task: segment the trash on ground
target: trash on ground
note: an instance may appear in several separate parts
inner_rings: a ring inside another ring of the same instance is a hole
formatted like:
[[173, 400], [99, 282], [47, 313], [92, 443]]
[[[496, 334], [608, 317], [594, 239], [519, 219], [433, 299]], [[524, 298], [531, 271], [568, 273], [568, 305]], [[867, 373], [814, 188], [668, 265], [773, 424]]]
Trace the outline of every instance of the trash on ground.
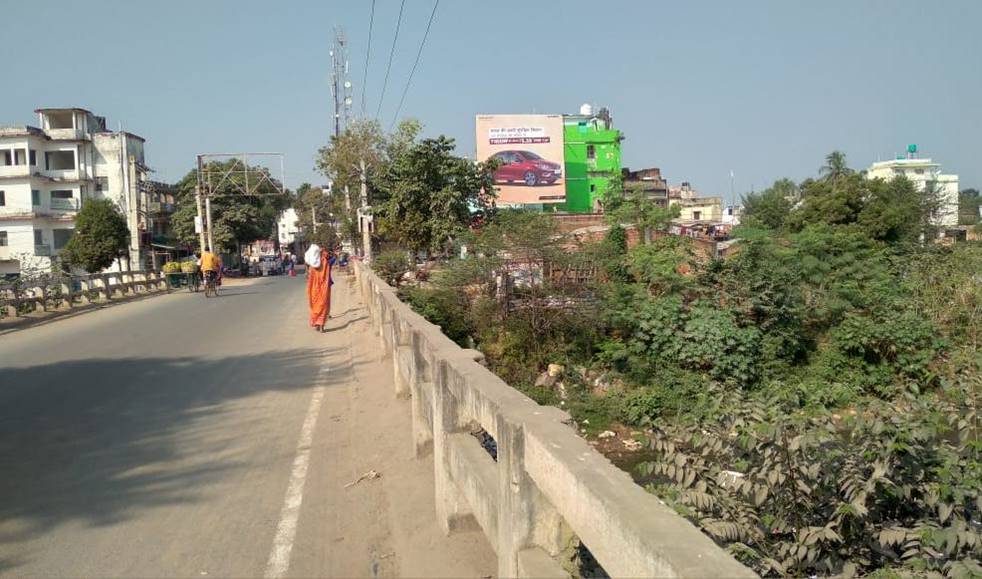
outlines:
[[346, 489], [366, 480], [370, 480], [380, 478], [381, 476], [376, 470], [371, 470], [364, 473], [357, 479], [345, 485]]

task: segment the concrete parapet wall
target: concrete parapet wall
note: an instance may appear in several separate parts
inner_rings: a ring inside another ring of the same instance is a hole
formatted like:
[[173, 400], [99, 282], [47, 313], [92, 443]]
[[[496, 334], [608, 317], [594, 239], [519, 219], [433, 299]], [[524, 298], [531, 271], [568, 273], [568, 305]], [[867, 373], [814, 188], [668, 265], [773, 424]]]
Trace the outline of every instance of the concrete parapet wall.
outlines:
[[[607, 573], [614, 577], [755, 577], [699, 530], [645, 491], [580, 438], [569, 425], [570, 417], [559, 409], [541, 406], [507, 384], [475, 360], [474, 352], [462, 349], [399, 299], [395, 291], [361, 263], [355, 263], [356, 282], [367, 306], [384, 355], [392, 360], [397, 396], [411, 396], [414, 447], [418, 457], [433, 452], [437, 520], [448, 533], [472, 519], [481, 527], [499, 557], [499, 576], [569, 576], [558, 558], [572, 532], [584, 543]], [[485, 450], [471, 432], [485, 430], [496, 442], [497, 460]]]

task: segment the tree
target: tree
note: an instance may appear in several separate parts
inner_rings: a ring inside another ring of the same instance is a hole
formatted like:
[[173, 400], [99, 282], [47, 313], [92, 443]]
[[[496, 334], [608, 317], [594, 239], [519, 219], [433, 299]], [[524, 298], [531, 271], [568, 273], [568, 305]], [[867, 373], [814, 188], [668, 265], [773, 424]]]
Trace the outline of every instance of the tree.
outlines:
[[751, 226], [762, 226], [774, 230], [779, 230], [783, 227], [791, 211], [793, 202], [799, 195], [798, 187], [792, 180], [784, 178], [777, 181], [769, 188], [759, 193], [752, 193], [741, 197], [744, 210], [742, 221]]
[[830, 153], [826, 156], [826, 163], [819, 170], [820, 174], [824, 180], [834, 182], [855, 172], [847, 166], [845, 153], [837, 150]]
[[930, 202], [930, 190], [919, 191], [914, 183], [902, 176], [886, 181], [877, 179], [870, 182], [863, 208], [859, 212], [858, 221], [865, 233], [874, 239], [893, 243], [901, 241], [917, 241], [920, 236], [929, 234], [928, 230], [931, 226], [933, 213]]
[[607, 221], [613, 225], [625, 224], [637, 226], [642, 233], [642, 243], [650, 243], [651, 231], [666, 231], [674, 218], [680, 214], [680, 207], [676, 206], [663, 207], [658, 205], [645, 193], [642, 184], [631, 183], [626, 186], [618, 186], [615, 181], [604, 193], [603, 206]]
[[848, 225], [857, 222], [869, 184], [861, 175], [854, 173], [843, 175], [837, 180], [807, 180], [801, 184], [801, 203], [788, 217], [785, 224], [793, 231], [799, 231], [808, 225], [813, 224]]
[[109, 267], [115, 259], [126, 254], [126, 250], [130, 239], [130, 234], [125, 218], [112, 201], [105, 199], [90, 199], [85, 201], [76, 217], [74, 233], [62, 250], [61, 258], [67, 265], [81, 268], [90, 273], [96, 273]]
[[453, 139], [441, 135], [434, 139], [425, 139], [418, 143], [402, 145], [397, 154], [383, 169], [377, 181], [378, 196], [381, 201], [376, 207], [378, 232], [410, 250], [445, 254], [454, 238], [467, 229], [473, 209], [487, 209], [490, 199], [483, 192], [493, 190], [490, 171], [487, 166], [453, 154], [455, 146]]
[[[236, 185], [244, 185], [244, 173], [240, 169], [229, 173], [226, 183], [217, 190], [211, 202], [213, 231], [212, 237], [217, 250], [234, 251], [238, 244], [248, 244], [261, 239], [267, 239], [272, 235], [279, 215], [291, 202], [290, 198], [280, 194], [274, 185], [265, 182], [254, 189], [257, 195], [247, 196], [242, 195]], [[190, 170], [178, 184], [177, 209], [172, 217], [172, 225], [179, 240], [189, 246], [198, 246], [198, 237], [194, 227], [194, 218], [197, 213], [195, 190], [197, 183], [197, 170]], [[242, 165], [240, 161], [233, 159], [228, 161], [210, 163], [208, 170], [217, 173], [232, 168], [234, 164]], [[248, 167], [250, 173], [266, 172], [264, 167]]]
[[[334, 191], [344, 192], [344, 210], [340, 221], [346, 225], [343, 229], [351, 241], [356, 237], [358, 226], [358, 208], [364, 205], [371, 206], [373, 201], [373, 184], [377, 175], [382, 171], [391, 151], [414, 140], [420, 129], [419, 123], [413, 120], [403, 121], [392, 138], [387, 140], [378, 122], [373, 120], [358, 120], [349, 125], [341, 135], [333, 135], [328, 145], [319, 149], [315, 166], [327, 177], [332, 179]], [[365, 199], [361, 199], [361, 184], [365, 184]], [[364, 244], [371, 244], [369, 235], [365, 233]], [[367, 254], [371, 247], [363, 247]]]
[[980, 222], [980, 206], [982, 206], [982, 198], [978, 189], [972, 188], [961, 190], [959, 198], [958, 221], [959, 225], [973, 225]]

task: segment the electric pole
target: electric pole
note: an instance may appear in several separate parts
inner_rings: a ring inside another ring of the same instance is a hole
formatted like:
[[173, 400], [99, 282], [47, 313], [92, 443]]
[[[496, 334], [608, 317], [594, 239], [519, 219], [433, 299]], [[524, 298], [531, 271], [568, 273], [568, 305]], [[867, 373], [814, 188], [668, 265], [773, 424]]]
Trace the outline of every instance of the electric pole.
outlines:
[[195, 190], [196, 205], [197, 213], [195, 221], [195, 227], [199, 236], [199, 247], [202, 252], [205, 250], [205, 234], [202, 201], [202, 189], [203, 185], [202, 178], [202, 155], [197, 155], [197, 182]]
[[367, 175], [367, 170], [365, 161], [361, 159], [360, 164], [361, 198], [362, 228], [363, 254], [363, 258], [366, 263], [371, 262], [372, 257], [371, 238], [371, 233], [372, 217], [370, 213], [370, 208], [368, 204]]

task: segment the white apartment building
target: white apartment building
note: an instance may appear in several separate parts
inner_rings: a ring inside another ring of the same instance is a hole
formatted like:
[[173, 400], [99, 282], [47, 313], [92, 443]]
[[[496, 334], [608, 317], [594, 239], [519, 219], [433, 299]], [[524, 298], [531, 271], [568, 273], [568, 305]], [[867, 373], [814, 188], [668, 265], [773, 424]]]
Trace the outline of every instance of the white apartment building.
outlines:
[[299, 233], [298, 216], [294, 208], [290, 207], [282, 212], [277, 223], [277, 230], [280, 247], [292, 245], [296, 239], [297, 234]]
[[144, 139], [131, 133], [107, 131], [105, 118], [80, 108], [46, 108], [36, 110], [40, 127], [26, 126], [0, 127], [0, 274], [15, 274], [28, 269], [50, 270], [51, 262], [72, 235], [76, 213], [87, 198], [107, 198], [113, 200], [127, 218], [131, 235], [130, 266], [138, 269], [142, 264], [140, 232], [145, 223], [147, 206], [142, 194], [149, 170], [144, 163]]
[[922, 192], [928, 185], [935, 187], [940, 197], [941, 207], [935, 221], [936, 225], [944, 227], [951, 227], [957, 225], [958, 217], [959, 175], [941, 173], [941, 164], [933, 162], [930, 158], [915, 158], [916, 147], [912, 145], [906, 157], [900, 157], [892, 160], [873, 163], [866, 172], [866, 177], [871, 179], [878, 178], [889, 180], [901, 175], [912, 181]]

